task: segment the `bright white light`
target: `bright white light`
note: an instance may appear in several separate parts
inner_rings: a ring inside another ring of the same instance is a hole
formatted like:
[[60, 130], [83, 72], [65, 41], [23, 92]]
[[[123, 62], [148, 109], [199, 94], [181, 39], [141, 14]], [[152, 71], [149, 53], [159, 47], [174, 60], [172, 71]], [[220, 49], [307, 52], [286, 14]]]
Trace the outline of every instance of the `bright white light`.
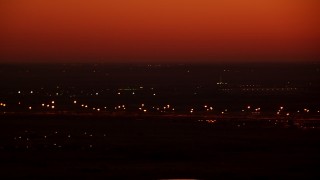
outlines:
[[76, 100], [72, 103], [76, 104], [78, 102]]

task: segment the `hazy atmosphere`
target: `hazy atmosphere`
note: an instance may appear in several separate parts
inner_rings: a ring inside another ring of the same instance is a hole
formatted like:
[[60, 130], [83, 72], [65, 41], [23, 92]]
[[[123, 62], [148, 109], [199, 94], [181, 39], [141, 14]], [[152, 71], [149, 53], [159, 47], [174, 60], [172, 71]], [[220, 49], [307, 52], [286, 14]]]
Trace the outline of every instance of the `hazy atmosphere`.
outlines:
[[306, 61], [319, 61], [320, 38], [319, 27], [319, 12], [320, 2], [316, 0], [225, 0], [220, 1], [204, 0], [158, 0], [154, 1], [144, 0], [58, 0], [54, 1], [32, 0], [0, 0], [0, 62], [235, 62], [251, 61], [256, 62], [283, 61], [287, 62]]

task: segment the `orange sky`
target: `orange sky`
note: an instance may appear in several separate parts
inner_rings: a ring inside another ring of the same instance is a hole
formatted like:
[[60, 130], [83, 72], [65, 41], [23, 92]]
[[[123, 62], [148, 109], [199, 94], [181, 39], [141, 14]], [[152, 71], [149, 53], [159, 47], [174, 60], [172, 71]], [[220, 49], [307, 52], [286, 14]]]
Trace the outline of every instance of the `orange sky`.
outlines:
[[255, 61], [320, 61], [320, 0], [314, 0], [53, 0], [0, 0], [0, 62], [131, 62], [168, 62], [172, 61], [187, 62]]

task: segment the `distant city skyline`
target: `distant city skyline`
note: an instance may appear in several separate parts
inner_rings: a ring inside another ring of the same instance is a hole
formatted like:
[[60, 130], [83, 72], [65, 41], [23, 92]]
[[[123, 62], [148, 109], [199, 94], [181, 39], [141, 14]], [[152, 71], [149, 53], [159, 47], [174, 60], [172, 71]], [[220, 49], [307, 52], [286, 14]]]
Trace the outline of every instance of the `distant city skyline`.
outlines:
[[320, 13], [320, 1], [312, 0], [224, 0], [220, 1], [204, 0], [164, 0], [158, 1], [134, 0], [60, 0], [54, 1], [32, 0], [5, 0], [0, 2], [0, 63], [17, 62], [48, 62], [61, 63], [78, 62], [82, 63], [103, 62], [128, 62], [132, 63], [145, 62], [149, 63], [176, 62], [188, 63], [205, 62], [213, 63], [220, 62], [303, 62], [308, 61], [319, 62], [320, 52], [320, 25], [319, 21]]

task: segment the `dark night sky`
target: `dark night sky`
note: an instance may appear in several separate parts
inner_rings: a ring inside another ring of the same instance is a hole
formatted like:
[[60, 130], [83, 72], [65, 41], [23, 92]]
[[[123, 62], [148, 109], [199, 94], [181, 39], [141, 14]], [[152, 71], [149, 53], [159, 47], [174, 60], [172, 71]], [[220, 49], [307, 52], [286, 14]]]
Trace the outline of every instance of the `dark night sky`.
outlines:
[[265, 61], [319, 61], [320, 50], [320, 0], [222, 0], [218, 1], [208, 0], [112, 0], [57, 0], [53, 1], [35, 0], [0, 0], [0, 62], [176, 62], [206, 62], [235, 61], [239, 62], [250, 61], [258, 62]]

